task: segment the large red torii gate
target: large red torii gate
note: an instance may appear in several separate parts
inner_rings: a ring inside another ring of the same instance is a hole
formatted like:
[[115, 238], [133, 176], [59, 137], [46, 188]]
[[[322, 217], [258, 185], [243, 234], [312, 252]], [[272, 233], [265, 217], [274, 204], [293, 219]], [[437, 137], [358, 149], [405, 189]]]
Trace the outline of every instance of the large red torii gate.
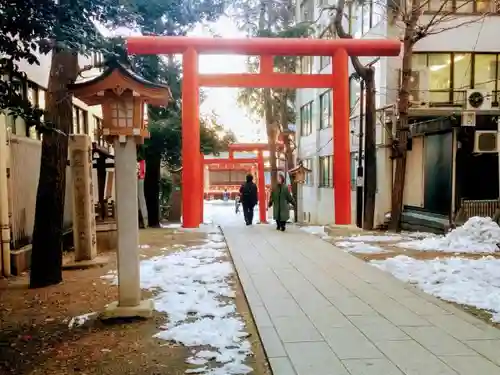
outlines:
[[[199, 201], [202, 197], [199, 185], [202, 184], [200, 170], [203, 164], [200, 152], [199, 101], [199, 86], [222, 87], [308, 88], [332, 88], [333, 111], [334, 183], [334, 197], [335, 221], [338, 225], [351, 223], [350, 174], [349, 97], [348, 76], [348, 56], [399, 56], [401, 43], [397, 40], [338, 39], [334, 40], [295, 38], [286, 39], [276, 38], [256, 38], [238, 39], [141, 36], [127, 38], [127, 51], [132, 54], [183, 54], [182, 111], [182, 153], [183, 163], [182, 182], [183, 226], [187, 228], [198, 227], [202, 218]], [[198, 54], [233, 54], [256, 55], [261, 57], [259, 73], [227, 74], [198, 74]], [[332, 56], [332, 74], [293, 74], [274, 72], [273, 56]]]

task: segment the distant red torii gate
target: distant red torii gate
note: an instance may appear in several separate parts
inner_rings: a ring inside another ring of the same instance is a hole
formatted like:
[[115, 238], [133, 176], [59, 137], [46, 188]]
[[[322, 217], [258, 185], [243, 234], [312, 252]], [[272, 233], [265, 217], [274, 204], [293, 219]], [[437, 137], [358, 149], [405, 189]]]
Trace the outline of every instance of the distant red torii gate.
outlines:
[[[332, 88], [333, 98], [334, 196], [335, 224], [347, 224], [351, 223], [350, 174], [349, 97], [348, 76], [348, 56], [399, 56], [402, 44], [397, 40], [338, 39], [334, 40], [298, 38], [252, 38], [240, 39], [140, 36], [127, 38], [127, 49], [130, 54], [183, 54], [182, 111], [182, 155], [183, 163], [182, 182], [183, 226], [187, 228], [197, 227], [203, 221], [199, 201], [202, 197], [200, 170], [203, 166], [200, 150], [199, 105], [199, 86], [222, 87], [308, 88]], [[261, 57], [259, 73], [228, 74], [198, 74], [198, 54], [231, 54], [256, 55]], [[332, 56], [332, 74], [293, 74], [274, 72], [273, 65], [273, 56]]]

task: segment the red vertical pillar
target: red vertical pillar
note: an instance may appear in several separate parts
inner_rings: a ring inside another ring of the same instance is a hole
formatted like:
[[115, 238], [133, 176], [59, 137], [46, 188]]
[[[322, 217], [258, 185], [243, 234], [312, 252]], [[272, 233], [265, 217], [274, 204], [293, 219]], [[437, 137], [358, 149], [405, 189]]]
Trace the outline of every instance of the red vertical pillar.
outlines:
[[199, 201], [200, 189], [200, 138], [199, 115], [198, 57], [196, 51], [192, 48], [188, 48], [183, 55], [182, 105], [182, 162], [183, 166], [182, 175], [182, 205], [183, 227], [188, 228], [195, 228], [199, 226], [200, 218], [200, 205]]
[[200, 174], [200, 196], [201, 194], [200, 201], [200, 224], [204, 224], [204, 203], [205, 183], [205, 177], [204, 175], [205, 171], [204, 158], [204, 154], [200, 152], [200, 161], [201, 159], [200, 165], [201, 169]]
[[351, 200], [350, 177], [350, 144], [349, 107], [348, 64], [348, 55], [346, 51], [341, 49], [334, 54], [332, 63], [334, 86], [332, 91], [333, 125], [333, 169], [335, 220], [335, 224], [345, 225], [351, 223]]
[[262, 151], [258, 151], [258, 188], [259, 210], [259, 215], [260, 223], [264, 224], [267, 223], [266, 198], [265, 184], [264, 165], [264, 159]]

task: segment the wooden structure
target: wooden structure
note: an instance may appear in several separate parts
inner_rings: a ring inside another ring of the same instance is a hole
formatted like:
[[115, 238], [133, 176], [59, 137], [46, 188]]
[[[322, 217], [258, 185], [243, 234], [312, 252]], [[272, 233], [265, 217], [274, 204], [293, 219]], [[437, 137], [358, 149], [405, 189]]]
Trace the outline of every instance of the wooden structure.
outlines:
[[[335, 221], [338, 225], [351, 223], [350, 157], [349, 96], [348, 75], [349, 55], [362, 56], [399, 56], [402, 44], [399, 40], [337, 39], [333, 40], [302, 38], [248, 38], [238, 39], [144, 36], [127, 38], [127, 48], [129, 53], [146, 55], [155, 54], [183, 54], [182, 113], [182, 138], [190, 142], [183, 142], [182, 157], [185, 168], [183, 172], [183, 186], [187, 187], [183, 193], [184, 227], [197, 227], [199, 223], [199, 202], [203, 199], [197, 187], [201, 184], [199, 171], [200, 163], [199, 91], [201, 86], [218, 87], [310, 88], [333, 88], [333, 111], [334, 183]], [[198, 74], [198, 54], [236, 54], [260, 56], [260, 71], [256, 73], [230, 74]], [[273, 56], [332, 56], [332, 74], [294, 74], [274, 72]]]
[[311, 170], [303, 166], [302, 162], [299, 162], [299, 164], [297, 167], [293, 168], [288, 171], [291, 175], [293, 175], [296, 182], [301, 184], [305, 182], [306, 177], [307, 173], [313, 172]]

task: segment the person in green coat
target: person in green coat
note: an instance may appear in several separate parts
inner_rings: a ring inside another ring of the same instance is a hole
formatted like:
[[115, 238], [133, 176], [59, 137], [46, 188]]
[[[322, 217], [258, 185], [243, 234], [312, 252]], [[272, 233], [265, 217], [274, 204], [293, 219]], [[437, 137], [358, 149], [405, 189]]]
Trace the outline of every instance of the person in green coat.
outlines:
[[286, 223], [289, 218], [290, 204], [295, 205], [293, 198], [288, 189], [288, 187], [285, 183], [285, 179], [284, 175], [280, 174], [278, 176], [278, 183], [272, 190], [270, 197], [269, 203], [269, 207], [273, 207], [273, 216], [276, 222], [277, 226], [277, 230], [285, 231], [286, 227]]

